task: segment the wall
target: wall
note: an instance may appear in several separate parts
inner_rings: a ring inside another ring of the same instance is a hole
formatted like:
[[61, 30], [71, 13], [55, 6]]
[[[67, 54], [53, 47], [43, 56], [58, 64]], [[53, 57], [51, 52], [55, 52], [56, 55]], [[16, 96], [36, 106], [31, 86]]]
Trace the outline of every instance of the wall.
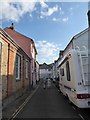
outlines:
[[7, 69], [8, 63], [7, 65], [8, 61], [8, 43], [5, 42], [1, 37], [2, 36], [0, 36], [2, 42], [3, 42], [2, 47], [2, 51], [1, 55], [2, 53], [1, 62], [1, 70], [2, 84], [2, 98], [5, 98], [7, 95], [7, 76], [8, 70]]
[[[2, 47], [2, 59], [0, 59], [1, 63], [1, 68], [2, 84], [2, 98], [4, 99], [16, 92], [23, 89], [24, 90], [23, 88], [25, 88], [25, 89], [29, 87], [30, 87], [30, 72], [29, 73], [29, 77], [27, 80], [26, 77], [26, 63], [25, 65], [26, 59], [29, 61], [29, 65], [30, 65], [30, 58], [23, 52], [21, 48], [17, 47], [7, 39], [5, 38], [7, 37], [5, 37], [0, 34], [0, 40], [3, 42]], [[15, 67], [16, 69], [15, 65], [16, 67], [15, 63], [16, 65], [16, 56], [17, 52], [20, 56], [21, 54], [21, 79], [17, 81], [16, 78]], [[29, 72], [30, 70], [31, 71], [30, 67], [29, 68]]]
[[84, 50], [85, 48], [88, 49], [88, 34], [90, 34], [90, 29], [89, 32], [86, 32], [80, 36], [73, 40], [73, 47], [76, 48], [78, 47], [76, 46], [78, 46], [80, 50]]
[[70, 42], [66, 48], [63, 53], [63, 56], [67, 54], [69, 51], [69, 50], [73, 48], [73, 42]]
[[78, 49], [79, 48], [81, 50], [85, 50], [85, 47], [88, 51], [88, 42], [89, 38], [88, 37], [90, 36], [88, 36], [90, 33], [90, 29], [88, 30], [82, 31], [82, 33], [78, 33], [80, 34], [76, 35], [76, 37], [74, 37], [74, 39], [70, 42], [66, 48], [63, 53], [63, 57], [66, 53], [68, 53], [69, 50], [75, 48], [73, 49]]
[[47, 69], [40, 69], [40, 79], [46, 79], [50, 77], [51, 77], [52, 71], [50, 71]]
[[36, 77], [37, 83], [39, 81], [40, 73], [39, 69], [39, 65], [37, 61], [36, 63]]
[[35, 71], [36, 67], [35, 65], [36, 61], [36, 54], [35, 49], [33, 44], [31, 44], [31, 52], [32, 58], [31, 63], [32, 69], [31, 67], [32, 71], [32, 82], [31, 83], [34, 87], [36, 84], [36, 80], [35, 73], [36, 75]]

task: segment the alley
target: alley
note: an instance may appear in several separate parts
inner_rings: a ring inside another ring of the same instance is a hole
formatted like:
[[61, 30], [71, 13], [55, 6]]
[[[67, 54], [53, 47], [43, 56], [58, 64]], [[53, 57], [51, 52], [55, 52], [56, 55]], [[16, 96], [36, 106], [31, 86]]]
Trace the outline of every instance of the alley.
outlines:
[[43, 87], [43, 83], [41, 83], [39, 87], [33, 96], [26, 105], [19, 113], [16, 117], [17, 118], [80, 118], [80, 116], [78, 114], [72, 107], [65, 98], [58, 90], [52, 82], [51, 85], [51, 86], [45, 89]]

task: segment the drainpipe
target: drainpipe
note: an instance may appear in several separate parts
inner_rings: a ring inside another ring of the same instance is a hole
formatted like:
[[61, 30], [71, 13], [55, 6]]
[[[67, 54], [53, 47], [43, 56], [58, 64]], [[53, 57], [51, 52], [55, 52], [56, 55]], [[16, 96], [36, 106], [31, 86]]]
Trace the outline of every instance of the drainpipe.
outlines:
[[8, 55], [7, 68], [7, 97], [9, 94], [9, 89], [8, 91], [9, 81], [9, 56], [10, 44], [8, 44]]
[[29, 71], [29, 89], [31, 85], [31, 58], [29, 61], [29, 69], [28, 67]]
[[24, 61], [25, 59], [23, 55], [23, 83], [22, 88], [24, 88], [24, 79], [25, 77], [24, 74], [25, 76], [24, 71], [25, 73]]

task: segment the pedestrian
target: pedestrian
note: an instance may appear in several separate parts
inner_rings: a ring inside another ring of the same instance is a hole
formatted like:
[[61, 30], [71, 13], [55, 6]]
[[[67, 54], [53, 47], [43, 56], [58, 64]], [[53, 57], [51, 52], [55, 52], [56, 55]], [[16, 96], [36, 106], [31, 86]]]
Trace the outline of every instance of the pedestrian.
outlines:
[[45, 90], [46, 87], [47, 81], [44, 77], [43, 83], [43, 87]]

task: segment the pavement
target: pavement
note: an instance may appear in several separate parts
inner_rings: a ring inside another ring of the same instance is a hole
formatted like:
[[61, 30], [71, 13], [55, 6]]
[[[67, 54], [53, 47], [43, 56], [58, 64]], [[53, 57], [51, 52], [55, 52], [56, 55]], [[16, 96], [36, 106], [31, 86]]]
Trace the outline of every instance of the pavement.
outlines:
[[12, 116], [14, 114], [20, 109], [23, 104], [27, 99], [28, 97], [32, 95], [35, 90], [39, 85], [41, 83], [37, 84], [36, 86], [32, 87], [29, 89], [23, 94], [21, 95], [23, 96], [18, 97], [14, 102], [10, 104], [4, 109], [3, 108], [2, 114], [2, 118], [5, 119], [10, 119]]

